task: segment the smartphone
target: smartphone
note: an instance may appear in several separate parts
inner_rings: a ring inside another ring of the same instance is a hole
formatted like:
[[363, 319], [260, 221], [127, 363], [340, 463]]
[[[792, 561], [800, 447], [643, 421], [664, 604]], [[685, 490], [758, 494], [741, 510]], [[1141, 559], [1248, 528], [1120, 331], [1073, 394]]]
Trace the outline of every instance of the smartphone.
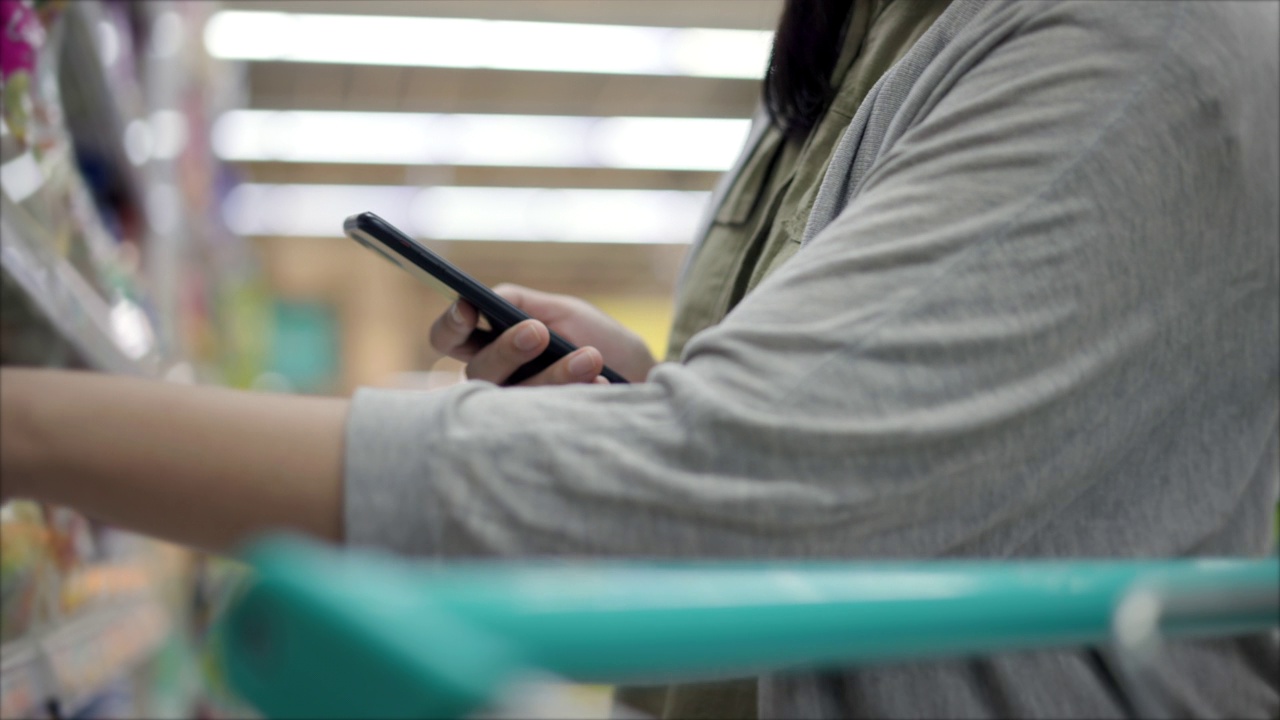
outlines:
[[[429, 284], [451, 300], [462, 298], [476, 308], [489, 324], [489, 329], [477, 329], [471, 337], [482, 345], [486, 345], [511, 326], [529, 318], [527, 314], [493, 291], [375, 214], [367, 212], [346, 218], [344, 232], [357, 242]], [[514, 385], [534, 376], [578, 348], [551, 331], [549, 346], [537, 357], [517, 369], [503, 384]], [[606, 366], [600, 373], [613, 384], [628, 383], [621, 375]]]

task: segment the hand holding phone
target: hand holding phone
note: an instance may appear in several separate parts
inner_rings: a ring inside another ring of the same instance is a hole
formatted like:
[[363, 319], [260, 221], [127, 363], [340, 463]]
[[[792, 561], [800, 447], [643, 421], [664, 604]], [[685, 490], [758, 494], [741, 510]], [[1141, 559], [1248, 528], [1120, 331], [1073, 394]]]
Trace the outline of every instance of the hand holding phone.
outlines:
[[[535, 322], [529, 322], [529, 315], [500, 295], [489, 289], [373, 213], [363, 213], [348, 218], [344, 224], [345, 231], [353, 239], [431, 285], [452, 300], [460, 298], [487, 320], [490, 330], [472, 333], [461, 353], [475, 352], [509, 329], [517, 328], [511, 345], [519, 345], [524, 330], [533, 330], [539, 345], [546, 343], [545, 349], [504, 380], [503, 384], [514, 385], [537, 375], [561, 359], [579, 350], [555, 333]], [[626, 379], [609, 367], [602, 366], [599, 374], [612, 383], [627, 383]], [[570, 358], [569, 364], [585, 356], [594, 361], [594, 351], [587, 349]], [[462, 325], [476, 326], [477, 319], [462, 317]], [[499, 353], [485, 353], [491, 364]], [[437, 344], [437, 328], [433, 327], [433, 344]], [[506, 349], [506, 344], [501, 344], [494, 349]], [[454, 304], [463, 312], [461, 304]], [[550, 338], [541, 337], [545, 332]]]
[[[531, 359], [540, 355], [549, 346], [551, 327], [538, 318], [521, 322], [502, 332], [480, 327], [481, 315], [467, 301], [459, 299], [433, 322], [430, 329], [430, 341], [433, 348], [445, 355], [465, 362], [465, 375], [471, 379], [482, 379], [501, 384], [516, 373]], [[593, 347], [580, 347], [527, 379], [522, 384], [562, 384], [607, 382], [600, 374], [604, 364], [601, 352]]]
[[[552, 331], [581, 345], [579, 352], [600, 353], [614, 371], [632, 381], [644, 380], [656, 363], [644, 339], [590, 303], [573, 296], [544, 292], [504, 282], [493, 290]], [[486, 347], [466, 341], [479, 315], [463, 301], [456, 313], [451, 310], [441, 314], [431, 326], [431, 344], [437, 351], [466, 362], [468, 376], [492, 380], [505, 377], [518, 362], [512, 358], [519, 352], [514, 343], [515, 335], [522, 327], [518, 325]], [[562, 360], [536, 379], [539, 383], [562, 384], [573, 382], [589, 382], [594, 378], [573, 373]], [[566, 361], [575, 360], [571, 354]]]

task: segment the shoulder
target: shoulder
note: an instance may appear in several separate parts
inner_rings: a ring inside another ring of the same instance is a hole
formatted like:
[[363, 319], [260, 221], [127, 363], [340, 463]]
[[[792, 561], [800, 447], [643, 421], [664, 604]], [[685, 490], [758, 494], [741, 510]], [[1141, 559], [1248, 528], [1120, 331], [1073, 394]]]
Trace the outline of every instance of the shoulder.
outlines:
[[1038, 46], [1042, 57], [1075, 48], [1108, 51], [1134, 59], [1155, 54], [1211, 65], [1233, 60], [1252, 63], [1263, 69], [1276, 66], [1277, 42], [1280, 37], [1280, 3], [1272, 1], [1134, 0], [974, 0], [977, 5], [963, 32], [955, 36], [956, 43], [1001, 44], [1027, 38], [1050, 42]]
[[1087, 127], [1123, 116], [1158, 125], [1178, 124], [1191, 115], [1203, 126], [1237, 125], [1239, 129], [1265, 130], [1275, 124], [1276, 106], [1280, 101], [1280, 2], [1056, 1], [1000, 0], [977, 3], [973, 0], [955, 0], [973, 9], [963, 26], [911, 84], [904, 117], [896, 118], [901, 130], [927, 120], [934, 111], [962, 106], [985, 117], [1014, 113], [1031, 119], [1048, 110], [1078, 115]]

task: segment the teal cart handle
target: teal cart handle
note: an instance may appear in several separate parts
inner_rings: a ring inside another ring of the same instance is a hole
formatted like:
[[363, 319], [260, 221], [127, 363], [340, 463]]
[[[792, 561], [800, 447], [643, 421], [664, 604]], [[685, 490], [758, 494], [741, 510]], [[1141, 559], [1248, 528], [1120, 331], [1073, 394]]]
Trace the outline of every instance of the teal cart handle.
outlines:
[[[534, 669], [577, 682], [624, 683], [698, 680], [787, 670], [846, 667], [862, 663], [974, 655], [1017, 649], [1108, 644], [1116, 607], [1134, 587], [1158, 587], [1164, 596], [1208, 591], [1280, 598], [1280, 567], [1275, 558], [1150, 561], [1048, 561], [864, 563], [833, 562], [637, 564], [633, 563], [440, 565], [397, 559], [375, 553], [337, 550], [288, 538], [259, 543], [247, 556], [258, 577], [228, 612], [221, 629], [227, 675], [234, 688], [269, 717], [458, 717], [483, 707], [502, 687]], [[1256, 632], [1280, 625], [1280, 599], [1164, 618], [1159, 630], [1170, 636], [1218, 636]]]

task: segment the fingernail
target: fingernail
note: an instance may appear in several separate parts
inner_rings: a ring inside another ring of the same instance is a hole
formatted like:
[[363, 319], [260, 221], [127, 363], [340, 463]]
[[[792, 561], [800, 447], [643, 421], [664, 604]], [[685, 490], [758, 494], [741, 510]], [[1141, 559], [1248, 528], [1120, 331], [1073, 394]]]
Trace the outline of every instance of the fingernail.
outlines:
[[451, 304], [448, 312], [451, 320], [457, 324], [463, 324], [464, 320], [456, 301], [455, 303]]
[[526, 351], [531, 350], [538, 346], [539, 339], [537, 331], [530, 325], [519, 330], [514, 339], [514, 344], [519, 350]]
[[568, 365], [568, 369], [573, 376], [582, 376], [595, 372], [594, 363], [588, 351], [582, 350], [570, 358]]

